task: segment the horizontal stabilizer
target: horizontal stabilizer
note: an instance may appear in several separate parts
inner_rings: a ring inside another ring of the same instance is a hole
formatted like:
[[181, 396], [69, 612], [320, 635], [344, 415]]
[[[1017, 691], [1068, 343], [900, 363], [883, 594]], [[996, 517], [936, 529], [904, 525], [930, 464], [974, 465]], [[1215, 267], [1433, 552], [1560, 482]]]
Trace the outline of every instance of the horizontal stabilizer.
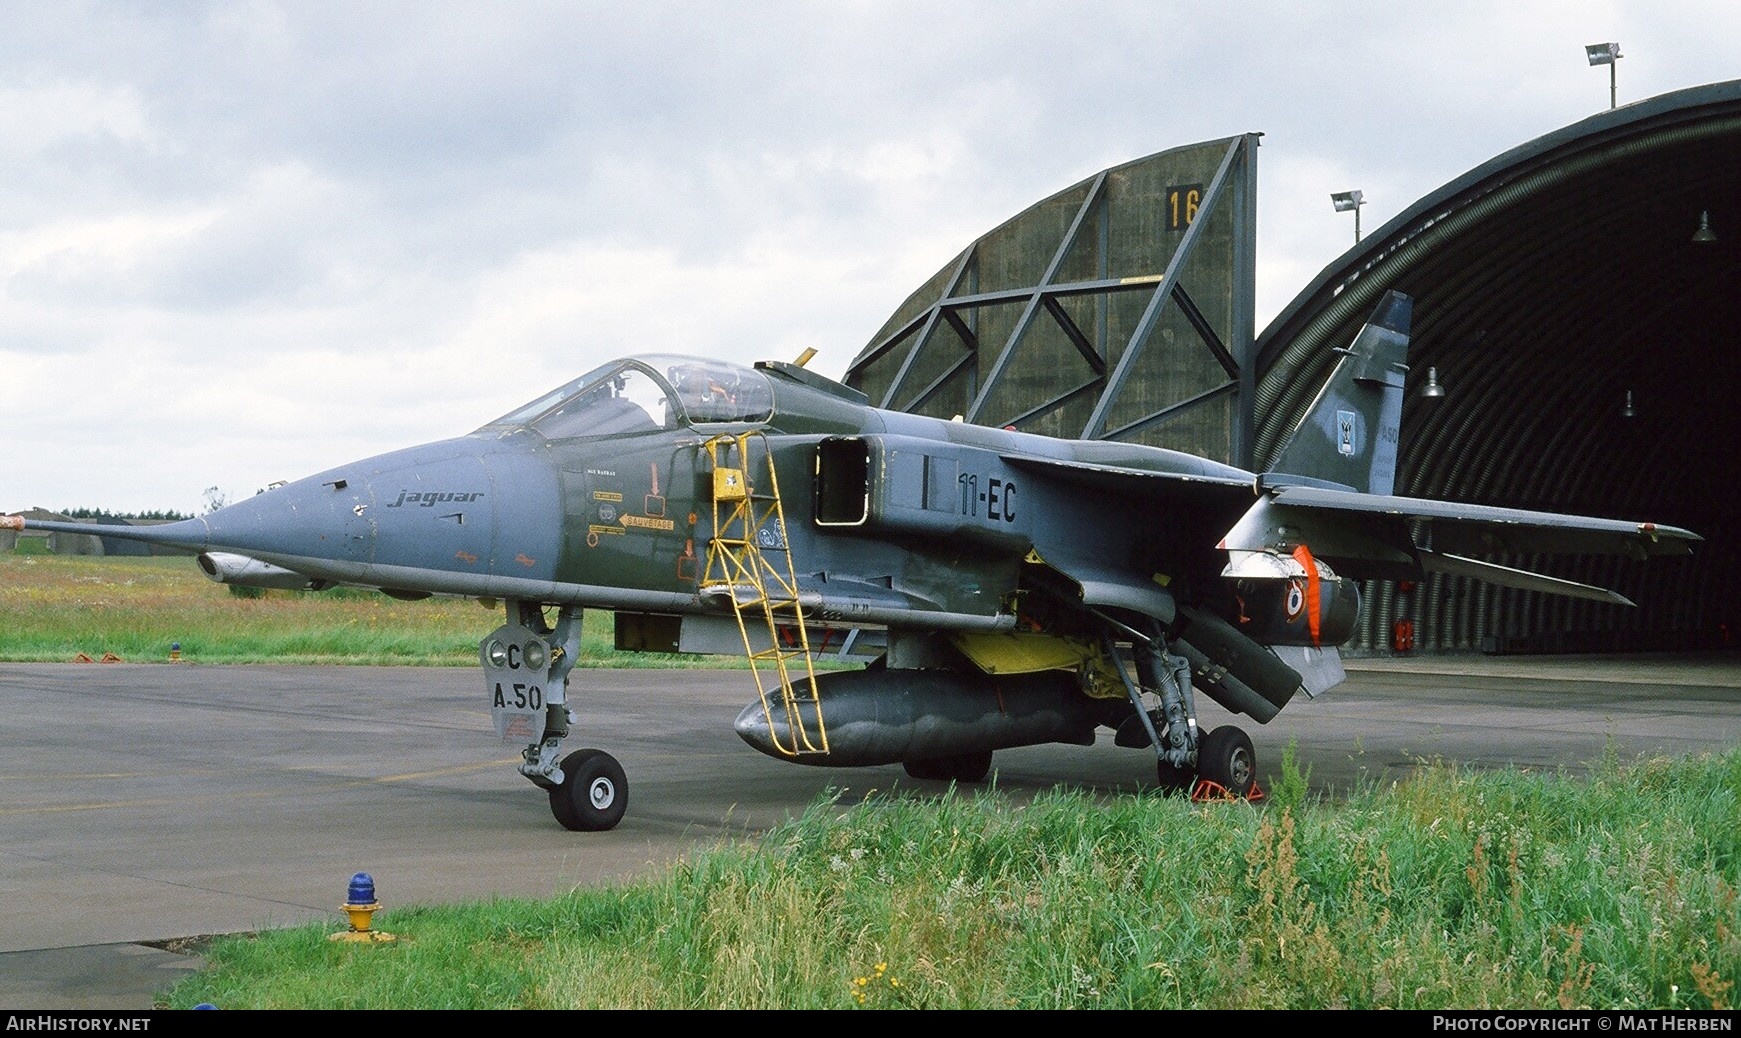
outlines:
[[1423, 570], [1469, 577], [1505, 587], [1630, 606], [1635, 604], [1624, 596], [1604, 588], [1516, 569], [1465, 557], [1422, 551], [1420, 555]]

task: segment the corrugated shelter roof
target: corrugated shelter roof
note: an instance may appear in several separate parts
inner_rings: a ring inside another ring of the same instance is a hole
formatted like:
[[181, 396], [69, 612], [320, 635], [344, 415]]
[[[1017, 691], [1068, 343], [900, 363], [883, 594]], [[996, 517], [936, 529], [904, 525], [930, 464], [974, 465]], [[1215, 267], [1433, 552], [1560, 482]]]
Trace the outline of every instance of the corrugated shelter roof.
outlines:
[[[1626, 647], [1625, 642], [1701, 642], [1733, 630], [1741, 614], [1735, 541], [1737, 450], [1727, 422], [1741, 375], [1741, 80], [1678, 91], [1601, 113], [1501, 154], [1430, 194], [1366, 237], [1323, 271], [1258, 337], [1255, 456], [1261, 468], [1300, 415], [1333, 358], [1330, 347], [1345, 345], [1386, 289], [1414, 296], [1414, 335], [1400, 455], [1399, 493], [1667, 522], [1693, 529], [1708, 538], [1698, 555], [1683, 564], [1632, 567], [1627, 561], [1573, 560], [1560, 572], [1616, 587], [1639, 603], [1637, 611], [1472, 587], [1460, 579], [1432, 583], [1403, 601], [1383, 587], [1369, 614], [1368, 642], [1382, 646], [1394, 617], [1413, 613], [1421, 647]], [[1431, 368], [1447, 393], [1435, 402], [1419, 398]], [[1694, 240], [1704, 218], [1716, 240]]]

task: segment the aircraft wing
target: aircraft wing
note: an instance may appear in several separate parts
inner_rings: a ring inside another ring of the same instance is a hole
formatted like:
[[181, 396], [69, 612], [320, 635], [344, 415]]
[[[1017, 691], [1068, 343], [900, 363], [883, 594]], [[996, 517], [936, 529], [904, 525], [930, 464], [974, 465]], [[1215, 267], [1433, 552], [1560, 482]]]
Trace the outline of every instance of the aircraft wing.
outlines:
[[1230, 530], [1220, 546], [1230, 551], [1287, 551], [1301, 543], [1342, 574], [1365, 579], [1410, 579], [1427, 572], [1453, 573], [1508, 587], [1630, 605], [1626, 598], [1606, 589], [1525, 571], [1469, 557], [1492, 554], [1597, 554], [1643, 558], [1689, 554], [1702, 538], [1686, 529], [1667, 525], [1385, 495], [1376, 495], [1311, 486], [1287, 485], [1267, 488], [1265, 496]]
[[1154, 470], [1109, 464], [1050, 458], [1024, 454], [1002, 454], [1002, 460], [1014, 467], [1038, 472], [1064, 483], [1115, 493], [1125, 498], [1172, 505], [1231, 507], [1241, 508], [1252, 500], [1253, 476], [1230, 469], [1220, 471], [1207, 462], [1195, 471], [1183, 468], [1179, 471]]
[[1394, 516], [1412, 525], [1415, 544], [1435, 552], [1464, 554], [1533, 553], [1624, 555], [1640, 559], [1664, 555], [1689, 555], [1701, 537], [1685, 529], [1657, 524], [1383, 495], [1371, 495], [1309, 486], [1284, 486], [1275, 489], [1274, 500], [1283, 507], [1310, 512]]

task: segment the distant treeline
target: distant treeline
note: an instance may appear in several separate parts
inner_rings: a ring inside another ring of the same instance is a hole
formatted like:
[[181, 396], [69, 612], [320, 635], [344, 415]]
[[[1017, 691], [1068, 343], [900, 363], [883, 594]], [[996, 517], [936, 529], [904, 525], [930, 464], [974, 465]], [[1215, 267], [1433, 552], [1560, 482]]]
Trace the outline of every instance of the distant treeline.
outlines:
[[136, 512], [115, 512], [104, 509], [77, 508], [64, 510], [62, 514], [74, 519], [158, 520], [179, 520], [192, 519], [193, 515], [173, 510], [151, 510]]

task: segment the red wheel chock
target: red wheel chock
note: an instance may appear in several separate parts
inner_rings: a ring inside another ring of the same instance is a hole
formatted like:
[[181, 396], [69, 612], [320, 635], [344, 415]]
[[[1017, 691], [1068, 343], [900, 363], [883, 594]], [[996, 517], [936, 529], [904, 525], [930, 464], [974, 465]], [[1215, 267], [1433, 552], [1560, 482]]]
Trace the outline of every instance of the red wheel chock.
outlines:
[[[1190, 798], [1192, 802], [1206, 803], [1213, 802], [1232, 802], [1242, 799], [1221, 784], [1210, 780], [1199, 778], [1192, 787]], [[1259, 785], [1254, 782], [1250, 792], [1244, 799], [1249, 802], [1257, 802], [1266, 798]]]

